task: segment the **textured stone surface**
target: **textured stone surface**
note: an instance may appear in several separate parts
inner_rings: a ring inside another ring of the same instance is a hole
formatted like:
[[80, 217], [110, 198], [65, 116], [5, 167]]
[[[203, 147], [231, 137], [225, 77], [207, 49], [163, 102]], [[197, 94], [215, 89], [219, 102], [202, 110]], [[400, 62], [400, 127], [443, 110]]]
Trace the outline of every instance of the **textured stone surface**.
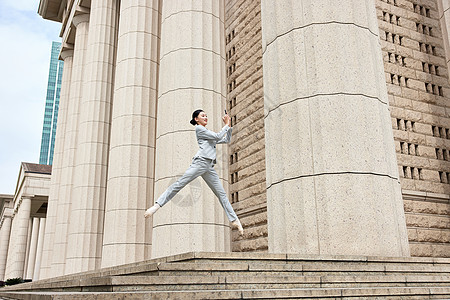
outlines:
[[68, 237], [68, 227], [71, 204], [72, 189], [74, 182], [74, 176], [75, 156], [77, 145], [80, 104], [82, 96], [82, 88], [83, 82], [85, 58], [89, 28], [89, 15], [84, 14], [76, 16], [73, 21], [76, 28], [76, 39], [74, 47], [73, 61], [71, 71], [67, 118], [64, 133], [64, 142], [61, 160], [61, 175], [58, 193], [56, 196], [56, 201], [50, 201], [49, 214], [49, 221], [46, 226], [47, 228], [44, 244], [42, 270], [40, 275], [41, 279], [64, 274], [64, 269]]
[[3, 213], [1, 222], [0, 233], [0, 279], [4, 279], [5, 275], [9, 243], [10, 241], [10, 237], [12, 218], [12, 209], [5, 206]]
[[115, 55], [117, 39], [117, 21], [119, 14], [117, 1], [97, 0], [91, 2], [90, 10], [89, 33], [87, 44], [82, 99], [80, 104], [79, 133], [74, 174], [74, 181], [68, 238], [67, 255], [65, 265], [65, 274], [96, 269], [100, 267], [101, 263], [107, 174], [112, 102], [115, 65]]
[[102, 257], [102, 267], [106, 267], [149, 259], [151, 252], [151, 221], [143, 218], [144, 211], [152, 205], [153, 194], [156, 121], [157, 87], [160, 35], [160, 6], [159, 1], [147, 0], [136, 5], [135, 1], [122, 1], [120, 7], [119, 33], [117, 55], [116, 75], [114, 89], [114, 104], [112, 114], [111, 137], [108, 170], [108, 185], [106, 201], [105, 224]]
[[32, 296], [36, 299], [44, 299], [51, 296], [55, 299], [131, 299], [199, 299], [262, 298], [266, 299], [289, 298], [321, 298], [334, 295], [339, 298], [343, 295], [358, 297], [376, 297], [394, 299], [416, 299], [421, 299], [437, 296], [444, 297], [450, 293], [448, 286], [450, 279], [448, 275], [449, 267], [449, 259], [351, 256], [316, 256], [252, 253], [219, 253], [189, 253], [104, 269], [98, 271], [71, 275], [8, 287], [0, 291], [0, 296], [9, 296], [19, 299], [27, 299]]
[[59, 191], [62, 184], [62, 172], [65, 140], [66, 136], [65, 134], [67, 126], [69, 111], [69, 102], [71, 81], [74, 50], [67, 50], [61, 53], [61, 57], [64, 61], [64, 66], [61, 83], [60, 101], [58, 111], [57, 131], [56, 132], [54, 154], [54, 158], [52, 166], [52, 172], [46, 218], [45, 225], [49, 228], [43, 228], [43, 233], [46, 239], [45, 243], [46, 247], [44, 252], [44, 239], [41, 240], [42, 246], [42, 252], [39, 267], [42, 265], [45, 270], [37, 272], [34, 278], [38, 279], [41, 273], [43, 276], [48, 269], [49, 255], [52, 249], [52, 245], [54, 238], [57, 210], [60, 195]]
[[39, 234], [40, 219], [38, 218], [32, 218], [31, 237], [29, 244], [29, 251], [28, 258], [27, 267], [24, 278], [28, 279], [32, 279], [33, 278], [36, 259], [37, 250], [37, 246]]
[[31, 200], [28, 196], [21, 199], [19, 198], [14, 204], [14, 213], [12, 221], [11, 230], [15, 238], [9, 242], [8, 254], [5, 272], [5, 279], [10, 278], [15, 278], [19, 277], [23, 278], [24, 272], [27, 247], [28, 231], [31, 207]]
[[[450, 147], [447, 131], [450, 126], [450, 119], [448, 113], [448, 64], [449, 59], [448, 50], [447, 9], [448, 5], [447, 1], [424, 1], [420, 3], [405, 1], [389, 2], [377, 0], [376, 3], [381, 42], [383, 52], [385, 75], [391, 109], [392, 125], [404, 198], [404, 205], [412, 256], [448, 256], [450, 245], [448, 241], [449, 228], [448, 213], [450, 206], [448, 197], [442, 197], [437, 194], [448, 194], [450, 190], [448, 174], [450, 170], [448, 151]], [[403, 42], [399, 44], [401, 35]]]
[[227, 62], [227, 84], [235, 87], [227, 93], [227, 108], [233, 120], [233, 137], [229, 150], [229, 176], [231, 201], [245, 228], [245, 233], [243, 238], [236, 234], [232, 234], [232, 251], [267, 251], [267, 228], [265, 178], [265, 155], [264, 132], [264, 104], [262, 84], [262, 55], [261, 32], [261, 5], [260, 1], [239, 0], [225, 1], [226, 50]]
[[410, 243], [411, 251], [411, 255], [418, 256], [426, 256], [449, 257], [450, 253], [450, 231], [449, 196], [430, 193], [423, 193], [412, 191], [404, 191], [404, 205], [408, 230], [408, 236]]
[[[186, 1], [177, 3], [166, 1], [162, 7], [161, 47], [156, 144], [155, 179], [154, 202], [163, 193], [166, 188], [185, 172], [197, 150], [194, 128], [189, 123], [193, 111], [200, 108], [208, 114], [208, 129], [218, 132], [223, 126], [221, 117], [225, 108], [225, 46], [223, 38], [224, 34], [224, 1]], [[226, 251], [230, 249], [228, 221], [219, 202], [203, 180], [199, 178], [189, 184], [153, 216], [152, 257], [158, 257], [195, 250]], [[226, 191], [228, 187], [226, 175], [228, 171], [226, 146], [218, 145], [217, 150], [217, 164], [215, 168]]]
[[[278, 2], [262, 1], [264, 93], [265, 107], [266, 170], [269, 251], [293, 253], [324, 254], [362, 254], [400, 256], [409, 255], [397, 166], [393, 143], [387, 96], [382, 70], [381, 50], [378, 45], [376, 10], [369, 2], [340, 1], [341, 11], [332, 11], [329, 1], [288, 1]], [[303, 14], [291, 14], [300, 10]]]

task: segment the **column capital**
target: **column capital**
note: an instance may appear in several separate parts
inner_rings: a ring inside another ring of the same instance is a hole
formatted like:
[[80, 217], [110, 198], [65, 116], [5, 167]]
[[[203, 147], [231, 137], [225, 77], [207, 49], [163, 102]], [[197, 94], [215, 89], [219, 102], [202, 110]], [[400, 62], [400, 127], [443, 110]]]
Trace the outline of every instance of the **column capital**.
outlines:
[[64, 60], [63, 61], [68, 57], [73, 57], [73, 55], [74, 51], [72, 50], [64, 50], [60, 52], [60, 59]]
[[78, 27], [78, 25], [84, 22], [89, 22], [89, 19], [90, 15], [88, 14], [78, 14], [73, 17], [72, 22], [75, 27]]

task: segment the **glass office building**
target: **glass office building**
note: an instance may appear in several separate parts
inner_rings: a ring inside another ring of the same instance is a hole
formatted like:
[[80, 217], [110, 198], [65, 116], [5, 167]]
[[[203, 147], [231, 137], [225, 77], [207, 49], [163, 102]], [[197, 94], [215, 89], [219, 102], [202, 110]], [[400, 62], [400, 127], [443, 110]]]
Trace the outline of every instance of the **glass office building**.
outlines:
[[53, 160], [54, 145], [59, 104], [61, 83], [63, 68], [63, 61], [58, 60], [59, 53], [61, 48], [61, 43], [57, 42], [52, 42], [51, 56], [48, 80], [46, 99], [44, 118], [40, 152], [40, 156], [39, 163], [51, 165]]

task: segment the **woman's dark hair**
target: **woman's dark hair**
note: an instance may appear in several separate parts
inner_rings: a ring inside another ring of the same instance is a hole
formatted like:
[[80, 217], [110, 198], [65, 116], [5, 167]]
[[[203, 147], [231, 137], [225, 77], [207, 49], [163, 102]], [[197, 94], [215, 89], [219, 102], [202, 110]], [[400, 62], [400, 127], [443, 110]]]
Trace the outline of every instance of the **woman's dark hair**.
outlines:
[[190, 124], [195, 125], [193, 126], [197, 125], [197, 122], [195, 120], [196, 117], [198, 117], [198, 115], [202, 112], [204, 111], [201, 109], [197, 109], [199, 110], [195, 110], [192, 115], [192, 119], [190, 120]]

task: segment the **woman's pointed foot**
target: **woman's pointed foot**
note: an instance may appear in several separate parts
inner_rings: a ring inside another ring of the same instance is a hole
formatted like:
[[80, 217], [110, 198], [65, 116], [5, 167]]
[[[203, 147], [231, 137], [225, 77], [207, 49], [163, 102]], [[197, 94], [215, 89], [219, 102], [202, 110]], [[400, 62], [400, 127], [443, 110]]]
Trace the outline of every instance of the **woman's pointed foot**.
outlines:
[[145, 218], [151, 217], [160, 207], [159, 204], [156, 204], [154, 205], [148, 209], [146, 211], [144, 215]]
[[244, 231], [241, 223], [239, 219], [235, 219], [237, 220], [232, 221], [232, 223], [231, 223], [233, 228], [237, 228], [239, 233], [240, 236], [241, 234], [241, 237], [244, 233]]

